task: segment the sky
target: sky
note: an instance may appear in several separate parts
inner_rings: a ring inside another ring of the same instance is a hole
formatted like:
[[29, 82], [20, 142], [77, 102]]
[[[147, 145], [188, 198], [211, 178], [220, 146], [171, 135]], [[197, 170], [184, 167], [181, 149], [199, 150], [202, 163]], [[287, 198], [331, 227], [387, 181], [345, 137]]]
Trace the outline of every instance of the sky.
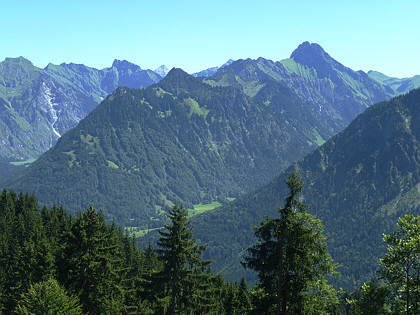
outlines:
[[59, 64], [63, 62], [81, 63], [96, 68], [110, 67], [114, 59], [124, 59], [139, 65], [145, 69], [154, 69], [163, 64], [169, 67], [179, 67], [191, 73], [222, 64], [229, 59], [241, 59], [262, 57], [276, 61], [287, 58], [300, 43], [306, 41], [318, 43], [335, 59], [354, 70], [376, 70], [395, 77], [409, 77], [420, 73], [420, 1], [416, 0], [355, 0], [351, 1], [307, 0], [291, 1], [203, 0], [141, 1], [73, 0], [69, 1], [29, 0], [10, 1], [0, 0], [1, 7], [0, 18], [0, 58], [23, 56], [39, 67], [44, 67], [49, 63]]

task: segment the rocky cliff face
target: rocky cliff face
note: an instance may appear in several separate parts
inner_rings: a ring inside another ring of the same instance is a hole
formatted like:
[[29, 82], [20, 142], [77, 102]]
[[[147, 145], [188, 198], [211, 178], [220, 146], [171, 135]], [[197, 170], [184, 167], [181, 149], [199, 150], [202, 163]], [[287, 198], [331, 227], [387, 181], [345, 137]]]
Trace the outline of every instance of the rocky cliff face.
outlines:
[[0, 157], [9, 160], [25, 160], [37, 157], [51, 147], [63, 133], [72, 128], [94, 108], [107, 95], [120, 86], [141, 88], [159, 81], [162, 77], [150, 70], [143, 70], [139, 67], [126, 61], [114, 61], [112, 67], [100, 70], [76, 64], [49, 65], [44, 69], [37, 68], [28, 60], [19, 56], [19, 58], [8, 58], [0, 64]]

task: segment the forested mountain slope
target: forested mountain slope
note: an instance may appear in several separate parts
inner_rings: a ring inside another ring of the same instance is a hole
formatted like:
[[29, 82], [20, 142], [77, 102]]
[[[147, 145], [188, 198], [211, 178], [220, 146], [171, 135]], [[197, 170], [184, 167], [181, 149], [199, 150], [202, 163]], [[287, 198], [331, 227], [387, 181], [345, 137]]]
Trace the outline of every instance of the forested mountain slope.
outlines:
[[345, 130], [283, 172], [267, 185], [210, 213], [203, 214], [193, 219], [195, 236], [202, 241], [209, 244], [207, 255], [216, 261], [215, 269], [223, 272], [230, 278], [238, 277], [243, 271], [239, 263], [242, 251], [253, 242], [252, 225], [256, 225], [265, 216], [277, 216], [276, 207], [282, 204], [287, 191], [284, 179], [289, 172], [297, 171], [305, 181], [304, 200], [310, 207], [309, 212], [322, 219], [328, 238], [329, 251], [335, 260], [344, 265], [341, 269], [342, 277], [338, 284], [348, 288], [353, 288], [374, 274], [378, 258], [384, 253], [382, 235], [391, 231], [395, 226], [398, 217], [405, 213], [419, 214], [420, 196], [420, 88], [405, 95], [399, 96], [388, 102], [379, 103], [369, 108], [355, 119]]
[[[103, 209], [108, 219], [114, 218], [119, 223], [147, 228], [161, 226], [165, 210], [174, 200], [180, 200], [190, 207], [194, 204], [210, 202], [240, 195], [266, 183], [292, 163], [343, 129], [352, 118], [374, 101], [386, 99], [392, 91], [365, 74], [352, 71], [334, 60], [317, 44], [302, 43], [292, 54], [292, 58], [282, 62], [274, 62], [260, 58], [256, 60], [242, 60], [226, 63], [214, 76], [207, 78], [195, 78], [178, 69], [174, 70], [159, 84], [140, 91], [121, 89], [105, 100], [98, 109], [62, 138], [59, 143], [19, 177], [8, 183], [10, 188], [36, 193], [42, 202], [63, 204], [69, 209], [78, 209], [90, 202]], [[47, 71], [55, 77], [67, 78], [73, 88], [84, 89], [98, 100], [103, 89], [111, 91], [118, 83], [135, 86], [143, 81], [140, 67], [124, 61], [115, 61], [112, 69], [100, 72], [82, 65], [47, 66]]]
[[165, 210], [174, 200], [180, 200], [188, 205], [217, 200], [223, 201], [227, 197], [235, 197], [265, 183], [291, 163], [316, 147], [320, 134], [327, 134], [331, 126], [311, 111], [307, 111], [305, 103], [286, 87], [277, 92], [276, 107], [267, 106], [260, 98], [251, 98], [239, 89], [231, 87], [212, 87], [178, 69], [173, 69], [159, 84], [138, 90], [120, 88], [103, 102], [85, 119], [76, 127], [64, 135], [53, 148], [42, 156], [19, 176], [8, 183], [7, 187], [36, 194], [42, 202], [63, 204], [69, 209], [79, 209], [90, 202], [103, 209], [107, 219], [117, 219], [118, 223], [146, 227], [161, 226]]

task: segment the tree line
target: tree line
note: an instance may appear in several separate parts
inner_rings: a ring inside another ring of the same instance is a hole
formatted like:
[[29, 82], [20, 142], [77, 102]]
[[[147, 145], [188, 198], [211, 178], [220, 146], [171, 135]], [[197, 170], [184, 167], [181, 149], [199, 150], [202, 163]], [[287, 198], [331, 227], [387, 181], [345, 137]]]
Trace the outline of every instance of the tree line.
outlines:
[[258, 283], [250, 290], [245, 280], [230, 283], [211, 270], [210, 261], [201, 259], [206, 245], [196, 243], [184, 207], [176, 202], [168, 214], [168, 223], [160, 233], [156, 248], [139, 249], [131, 236], [113, 223], [106, 223], [102, 213], [91, 207], [74, 217], [68, 214], [62, 207], [40, 208], [34, 196], [5, 191], [0, 196], [0, 312], [4, 314], [286, 314], [420, 314], [420, 217], [408, 215], [400, 219], [395, 232], [384, 237], [389, 252], [380, 260], [378, 277], [367, 282], [353, 293], [338, 291], [328, 284], [328, 279], [336, 275], [340, 265], [333, 262], [328, 252], [321, 221], [308, 213], [299, 196], [303, 189], [303, 183], [295, 172], [286, 179], [289, 190], [284, 206], [278, 208], [278, 218], [265, 218], [255, 229], [256, 243], [248, 249], [242, 265], [258, 274]]

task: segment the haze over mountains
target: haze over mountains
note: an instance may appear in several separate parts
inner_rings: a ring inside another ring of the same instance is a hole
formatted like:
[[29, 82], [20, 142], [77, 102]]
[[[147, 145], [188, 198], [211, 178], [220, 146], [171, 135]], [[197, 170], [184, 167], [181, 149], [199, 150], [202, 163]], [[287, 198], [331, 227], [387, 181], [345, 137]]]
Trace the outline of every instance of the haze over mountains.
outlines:
[[[261, 58], [254, 60], [248, 59], [226, 64], [212, 77], [195, 78], [180, 70], [173, 70], [158, 84], [141, 91], [121, 89], [112, 94], [75, 128], [60, 139], [56, 146], [9, 183], [9, 187], [22, 191], [34, 192], [42, 202], [63, 204], [70, 210], [77, 210], [91, 202], [103, 209], [106, 216], [126, 223], [130, 220], [140, 226], [159, 225], [164, 219], [164, 210], [176, 199], [189, 205], [217, 200], [223, 201], [227, 197], [236, 197], [269, 181], [273, 176], [341, 130], [359, 113], [373, 103], [390, 98], [393, 90], [362, 73], [346, 68], [329, 56], [319, 45], [306, 43], [299, 46], [286, 61], [275, 62]], [[75, 65], [47, 66], [49, 72], [61, 77], [77, 77], [97, 82], [109, 90], [120, 84], [136, 86], [151, 74], [126, 61], [116, 61], [109, 72], [102, 72]], [[100, 90], [94, 90], [95, 84], [91, 84], [91, 91], [100, 98]], [[102, 79], [108, 77], [119, 79], [113, 81]], [[74, 86], [83, 86], [80, 80]], [[101, 78], [97, 73], [105, 73]]]
[[[146, 87], [161, 80], [170, 70], [163, 65], [153, 71], [142, 69], [138, 66], [126, 61], [115, 60], [110, 68], [106, 68], [101, 70], [74, 63], [57, 65], [50, 64], [44, 69], [36, 68], [28, 59], [20, 58], [8, 58], [0, 64], [0, 121], [2, 122], [0, 132], [2, 143], [0, 150], [0, 159], [21, 161], [35, 158], [52, 146], [64, 132], [73, 127], [93, 109], [101, 100], [120, 86], [136, 88]], [[277, 62], [277, 68], [283, 68], [274, 80], [287, 81], [290, 88], [306, 99], [314, 98], [313, 89], [305, 95], [304, 90], [296, 84], [314, 84], [311, 79], [310, 69], [317, 69], [316, 77], [323, 80], [315, 80], [320, 86], [314, 89], [328, 89], [328, 84], [332, 84], [336, 79], [347, 80], [346, 85], [351, 86], [356, 94], [359, 87], [353, 85], [354, 73], [343, 71], [343, 66], [336, 68], [340, 73], [339, 78], [335, 77], [328, 78], [324, 70], [328, 68], [325, 64], [334, 60], [318, 45], [305, 42], [293, 53], [292, 58], [281, 61], [282, 66]], [[388, 96], [404, 93], [420, 85], [417, 77], [406, 79], [389, 78], [377, 72], [370, 72], [369, 76], [385, 87]], [[234, 62], [230, 59], [220, 67], [211, 68], [192, 74], [196, 77], [209, 77]], [[320, 99], [313, 101], [321, 103], [346, 103], [346, 99], [331, 99], [327, 91], [323, 91]], [[371, 99], [364, 100], [358, 102], [372, 104], [379, 98]], [[293, 73], [297, 74], [301, 81], [289, 77]], [[348, 97], [341, 93], [335, 93], [333, 97]], [[355, 82], [361, 79], [359, 75]], [[366, 90], [359, 95], [365, 95]], [[345, 78], [349, 73], [353, 74]]]
[[[76, 64], [49, 65], [44, 69], [39, 69], [23, 58], [6, 60], [0, 68], [4, 84], [0, 117], [5, 135], [1, 149], [2, 158], [26, 159], [47, 149], [62, 135], [55, 145], [32, 164], [6, 182], [5, 188], [34, 193], [43, 204], [62, 204], [71, 212], [79, 211], [91, 203], [102, 209], [107, 220], [115, 219], [118, 224], [146, 229], [161, 227], [166, 219], [165, 212], [176, 199], [191, 207], [195, 204], [219, 201], [227, 205], [194, 218], [195, 233], [200, 240], [209, 244], [207, 255], [214, 260], [216, 271], [222, 271], [232, 279], [238, 279], [240, 254], [253, 240], [251, 226], [267, 215], [275, 215], [276, 206], [281, 204], [286, 192], [283, 180], [289, 171], [298, 170], [306, 182], [304, 196], [313, 213], [323, 219], [329, 239], [329, 249], [335, 259], [345, 264], [340, 285], [352, 288], [373, 273], [376, 260], [382, 252], [381, 235], [392, 228], [397, 217], [409, 208], [412, 212], [419, 208], [418, 175], [419, 90], [384, 103], [380, 103], [417, 86], [417, 77], [406, 79], [389, 78], [377, 72], [354, 71], [335, 60], [318, 45], [304, 42], [288, 58], [277, 62], [262, 58], [230, 61], [219, 68], [212, 68], [190, 75], [179, 69], [169, 71], [163, 65], [154, 72], [124, 61], [115, 60], [111, 68], [99, 70]], [[227, 203], [228, 199], [254, 190], [267, 182], [271, 183], [231, 203]], [[32, 120], [25, 117], [30, 107]], [[33, 145], [27, 147], [24, 140]]]
[[377, 71], [369, 71], [368, 74], [370, 77], [390, 87], [394, 90], [396, 94], [400, 94], [407, 93], [411, 90], [420, 87], [420, 76], [418, 75], [414, 76], [410, 78], [396, 78], [387, 76], [384, 74]]

